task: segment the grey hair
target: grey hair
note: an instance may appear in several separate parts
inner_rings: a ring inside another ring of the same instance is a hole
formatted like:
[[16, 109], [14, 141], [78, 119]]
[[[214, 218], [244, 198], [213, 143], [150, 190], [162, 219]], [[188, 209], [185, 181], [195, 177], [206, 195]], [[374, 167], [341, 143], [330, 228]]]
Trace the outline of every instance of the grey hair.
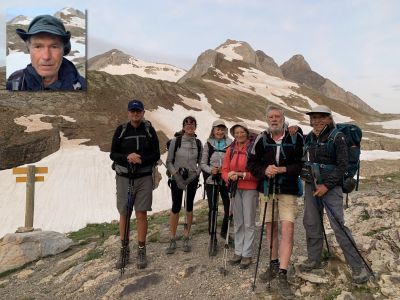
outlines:
[[279, 112], [283, 115], [281, 116], [284, 116], [284, 112], [283, 109], [277, 106], [273, 105], [269, 105], [266, 109], [266, 114], [267, 116], [270, 111], [275, 111], [273, 110], [281, 111]]

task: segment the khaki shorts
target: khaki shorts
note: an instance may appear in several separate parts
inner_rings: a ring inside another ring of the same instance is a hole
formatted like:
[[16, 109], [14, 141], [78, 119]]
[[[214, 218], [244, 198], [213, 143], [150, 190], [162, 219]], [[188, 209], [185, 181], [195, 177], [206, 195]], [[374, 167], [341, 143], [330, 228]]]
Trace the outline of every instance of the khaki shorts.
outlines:
[[[134, 179], [133, 190], [132, 189], [134, 200], [134, 211], [151, 211], [152, 203], [152, 196], [153, 184], [152, 175]], [[125, 177], [116, 175], [116, 184], [117, 206], [118, 211], [122, 215], [126, 215], [127, 211], [128, 187], [129, 183], [129, 179]]]
[[[293, 195], [285, 194], [276, 194], [275, 199], [274, 220], [285, 221], [289, 221], [294, 223], [297, 215], [297, 206], [298, 208], [297, 200], [297, 196]], [[272, 194], [270, 194], [269, 197], [266, 214], [265, 222], [271, 222], [272, 218]], [[259, 193], [261, 202], [260, 209], [260, 221], [262, 222], [263, 215], [265, 202], [264, 199], [264, 195], [261, 193]]]

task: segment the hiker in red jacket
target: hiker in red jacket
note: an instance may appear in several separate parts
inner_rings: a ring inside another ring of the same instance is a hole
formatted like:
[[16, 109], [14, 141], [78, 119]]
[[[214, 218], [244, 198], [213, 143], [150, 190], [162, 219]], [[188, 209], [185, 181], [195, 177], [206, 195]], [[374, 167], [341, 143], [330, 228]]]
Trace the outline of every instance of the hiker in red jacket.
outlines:
[[230, 132], [235, 139], [228, 149], [224, 158], [222, 169], [222, 176], [225, 182], [232, 181], [238, 181], [238, 188], [232, 204], [235, 230], [235, 254], [229, 263], [233, 265], [240, 264], [240, 269], [247, 269], [252, 262], [253, 250], [253, 243], [255, 236], [255, 227], [256, 207], [258, 199], [257, 183], [257, 179], [251, 175], [247, 168], [247, 159], [249, 151], [251, 150], [252, 144], [249, 138], [250, 133], [246, 124], [242, 122], [240, 122], [231, 127]]

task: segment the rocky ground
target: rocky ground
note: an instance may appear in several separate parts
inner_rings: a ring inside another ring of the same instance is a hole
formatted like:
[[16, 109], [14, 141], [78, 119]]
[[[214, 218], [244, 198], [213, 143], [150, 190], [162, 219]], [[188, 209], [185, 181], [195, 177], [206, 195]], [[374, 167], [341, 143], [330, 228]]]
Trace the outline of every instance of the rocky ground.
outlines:
[[[272, 281], [270, 290], [266, 288], [266, 284], [257, 280], [255, 291], [252, 291], [255, 264], [247, 270], [241, 270], [237, 267], [227, 266], [226, 277], [219, 271], [223, 265], [223, 241], [219, 239], [219, 252], [215, 258], [209, 258], [205, 202], [201, 200], [195, 208], [195, 223], [193, 227], [193, 250], [190, 254], [182, 251], [182, 242], [178, 240], [178, 249], [174, 255], [167, 256], [164, 252], [168, 239], [167, 216], [164, 212], [151, 217], [147, 250], [150, 265], [145, 270], [138, 270], [135, 265], [135, 252], [131, 254], [131, 261], [122, 277], [114, 267], [119, 249], [116, 224], [107, 224], [90, 227], [70, 235], [76, 243], [69, 250], [58, 255], [44, 258], [26, 265], [19, 269], [0, 274], [0, 299], [188, 299], [279, 299], [275, 286], [276, 282]], [[352, 193], [349, 203], [350, 207], [344, 211], [347, 224], [352, 230], [359, 248], [376, 273], [369, 283], [362, 285], [351, 284], [351, 272], [343, 262], [343, 258], [327, 222], [326, 227], [333, 257], [325, 259], [323, 269], [307, 274], [300, 273], [298, 265], [305, 257], [305, 238], [301, 218], [303, 208], [300, 204], [300, 213], [296, 223], [295, 246], [289, 273], [289, 278], [292, 289], [298, 299], [400, 299], [400, 192], [398, 188], [400, 180], [399, 174], [389, 176], [372, 178], [362, 184], [362, 191]], [[261, 256], [261, 270], [265, 267], [268, 255], [265, 240]], [[259, 232], [255, 243], [258, 248]], [[233, 255], [233, 250], [229, 249], [229, 257]], [[135, 239], [134, 229], [131, 237]]]

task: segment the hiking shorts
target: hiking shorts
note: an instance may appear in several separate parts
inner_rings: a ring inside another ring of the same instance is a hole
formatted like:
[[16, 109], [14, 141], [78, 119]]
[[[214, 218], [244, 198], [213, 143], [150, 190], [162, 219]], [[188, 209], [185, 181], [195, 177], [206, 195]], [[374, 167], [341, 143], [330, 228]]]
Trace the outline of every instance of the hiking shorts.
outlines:
[[[133, 187], [132, 191], [134, 199], [134, 211], [152, 211], [152, 196], [153, 184], [152, 175], [143, 177], [137, 178], [134, 179]], [[117, 209], [121, 215], [126, 215], [127, 211], [128, 187], [129, 183], [129, 179], [122, 176], [116, 175], [116, 185], [117, 205]]]
[[[297, 202], [297, 195], [281, 194], [276, 194], [275, 199], [274, 220], [285, 221], [289, 221], [294, 223], [296, 218], [298, 205]], [[265, 222], [271, 222], [272, 218], [272, 193], [269, 198], [267, 208]], [[261, 203], [260, 208], [260, 219], [262, 222], [263, 211], [264, 213], [264, 207], [265, 203], [263, 194], [260, 194]]]

